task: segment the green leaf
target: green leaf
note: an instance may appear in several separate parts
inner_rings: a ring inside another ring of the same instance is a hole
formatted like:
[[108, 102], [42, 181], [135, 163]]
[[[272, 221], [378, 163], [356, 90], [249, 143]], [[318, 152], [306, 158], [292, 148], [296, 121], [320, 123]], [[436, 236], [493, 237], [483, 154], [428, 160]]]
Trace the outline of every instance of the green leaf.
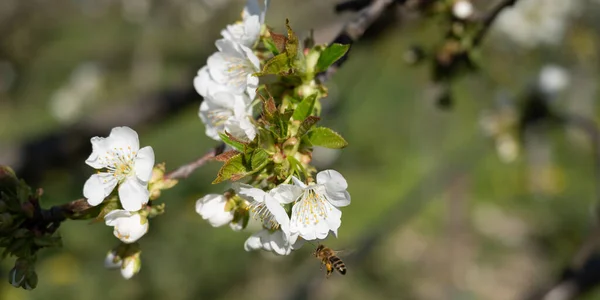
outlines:
[[298, 48], [299, 44], [297, 36], [295, 34], [291, 28], [289, 24], [289, 20], [287, 18], [286, 21], [286, 25], [288, 37], [285, 43], [285, 51], [289, 60], [290, 61], [294, 60], [298, 52]]
[[[275, 51], [270, 51], [275, 55], [276, 55], [284, 51], [285, 50], [285, 46], [287, 39], [284, 35], [275, 33], [276, 32], [270, 31], [269, 30], [270, 35], [270, 39], [269, 39], [273, 46]], [[266, 47], [269, 48], [269, 46]]]
[[268, 99], [262, 99], [263, 103], [263, 114], [266, 120], [270, 121], [274, 118], [276, 111], [277, 113], [277, 108], [273, 97], [271, 96], [270, 95]]
[[275, 56], [268, 60], [263, 67], [262, 71], [254, 74], [256, 76], [262, 76], [272, 74], [286, 75], [290, 70], [289, 59], [287, 53], [282, 53]]
[[236, 181], [248, 175], [259, 171], [267, 165], [270, 161], [270, 156], [264, 149], [256, 149], [249, 155], [240, 153], [232, 157], [223, 165], [219, 171], [216, 179], [211, 183], [216, 184], [226, 180]]
[[296, 135], [297, 137], [301, 137], [307, 133], [320, 119], [319, 117], [315, 116], [308, 116], [300, 125]]
[[346, 147], [348, 144], [344, 138], [340, 135], [332, 130], [328, 128], [324, 127], [316, 127], [309, 131], [308, 134], [309, 140], [313, 146], [319, 146], [332, 149], [338, 149]]
[[247, 174], [247, 169], [244, 163], [244, 155], [241, 153], [232, 157], [226, 162], [224, 164], [218, 172], [217, 177], [212, 183], [215, 184], [219, 183], [223, 181], [231, 179], [233, 181], [237, 180], [243, 177]]
[[276, 119], [276, 124], [275, 124], [279, 130], [278, 129], [279, 135], [279, 137], [283, 137], [282, 138], [287, 136], [288, 132], [289, 121], [292, 116], [294, 112], [293, 110], [287, 110], [283, 113], [277, 113], [276, 116], [275, 121]]
[[344, 45], [335, 43], [324, 49], [319, 58], [317, 63], [316, 70], [317, 73], [322, 72], [326, 70], [334, 63], [346, 54], [350, 46], [351, 45]]
[[226, 144], [243, 153], [245, 149], [247, 145], [248, 144], [239, 140], [238, 140], [232, 136], [228, 133], [219, 133], [219, 135], [222, 141]]
[[297, 106], [292, 116], [293, 119], [302, 121], [312, 114], [315, 104], [317, 97], [316, 93], [311, 95], [303, 99]]
[[256, 149], [253, 153], [250, 161], [251, 163], [251, 168], [250, 173], [253, 173], [258, 171], [264, 167], [268, 164], [270, 160], [270, 156], [265, 150], [261, 149]]

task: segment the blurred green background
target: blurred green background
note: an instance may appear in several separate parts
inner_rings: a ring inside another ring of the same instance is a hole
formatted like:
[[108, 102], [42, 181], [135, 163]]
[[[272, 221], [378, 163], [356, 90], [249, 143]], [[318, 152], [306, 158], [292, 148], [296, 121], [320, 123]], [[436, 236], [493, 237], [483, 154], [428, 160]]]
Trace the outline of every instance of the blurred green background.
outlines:
[[[346, 138], [351, 146], [338, 153], [319, 151], [319, 167], [339, 170], [348, 180], [353, 203], [344, 209], [339, 238], [326, 241], [327, 246], [351, 252], [373, 246], [347, 262], [349, 273], [326, 280], [309, 244], [287, 257], [245, 252], [242, 245], [251, 232], [233, 232], [227, 228], [213, 228], [194, 212], [195, 201], [206, 193], [223, 191], [227, 185], [210, 185], [220, 165], [213, 162], [162, 195], [161, 200], [167, 203], [167, 213], [151, 221], [149, 233], [141, 240], [143, 265], [140, 273], [128, 282], [116, 271], [103, 269], [104, 255], [118, 242], [107, 225], [70, 221], [60, 227], [64, 248], [42, 252], [37, 265], [39, 284], [34, 292], [12, 288], [5, 277], [14, 262], [9, 258], [1, 262], [0, 300], [32, 299], [374, 299], [519, 299], [556, 279], [587, 236], [595, 220], [593, 212], [598, 193], [598, 179], [593, 168], [592, 144], [581, 132], [559, 126], [538, 128], [528, 135], [515, 160], [500, 157], [493, 138], [485, 136], [481, 123], [484, 112], [496, 113], [498, 98], [518, 103], [536, 80], [540, 69], [549, 63], [560, 65], [570, 74], [569, 86], [551, 99], [552, 108], [598, 119], [598, 49], [600, 26], [598, 1], [572, 1], [578, 3], [564, 18], [564, 33], [549, 33], [559, 41], [524, 46], [496, 28], [486, 39], [480, 55], [483, 72], [460, 78], [452, 87], [455, 103], [451, 111], [437, 108], [427, 65], [411, 67], [405, 63], [405, 50], [414, 45], [435, 45], [445, 34], [439, 20], [422, 19], [400, 12], [388, 30], [355, 44], [350, 59], [329, 83], [331, 108], [324, 122]], [[166, 87], [190, 87], [194, 75], [213, 51], [220, 29], [238, 18], [244, 2], [221, 0], [2, 0], [0, 4], [0, 150], [0, 163], [12, 162], [19, 154], [8, 151], [23, 142], [46, 133], [58, 131], [81, 119], [94, 118], [97, 111], [110, 111]], [[153, 145], [158, 162], [165, 161], [169, 170], [194, 159], [216, 144], [204, 136], [204, 128], [197, 115], [198, 105], [193, 105], [159, 123], [153, 122], [137, 128], [142, 145]], [[296, 31], [303, 36], [312, 28], [321, 42], [329, 41], [353, 14], [336, 15], [332, 9], [337, 1], [273, 0], [266, 23], [280, 31], [287, 17]], [[46, 207], [82, 197], [83, 184], [92, 171], [81, 159], [80, 167], [47, 171], [39, 185], [45, 189], [43, 203]], [[489, 9], [491, 1], [475, 2], [480, 10]], [[522, 0], [550, 5], [555, 0]], [[600, 299], [600, 292], [590, 294], [587, 299]]]

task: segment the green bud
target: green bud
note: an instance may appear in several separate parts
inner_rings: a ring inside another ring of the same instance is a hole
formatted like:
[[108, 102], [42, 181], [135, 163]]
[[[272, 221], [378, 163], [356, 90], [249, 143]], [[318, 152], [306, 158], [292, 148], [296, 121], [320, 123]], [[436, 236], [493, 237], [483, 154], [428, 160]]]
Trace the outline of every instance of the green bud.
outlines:
[[37, 287], [38, 281], [38, 277], [36, 272], [32, 270], [29, 271], [27, 275], [25, 281], [22, 285], [23, 288], [27, 290], [32, 290]]
[[274, 163], [279, 164], [283, 163], [283, 162], [285, 159], [283, 154], [279, 152], [277, 152], [273, 154], [272, 158]]
[[8, 194], [12, 194], [12, 195], [16, 194], [16, 190], [18, 185], [19, 185], [19, 181], [11, 167], [0, 165], [0, 191], [4, 191]]
[[0, 213], [0, 230], [6, 229], [10, 227], [13, 223], [13, 217], [10, 213], [6, 212], [2, 213]]
[[121, 267], [121, 274], [125, 279], [129, 279], [131, 278], [140, 271], [141, 267], [140, 251], [135, 254], [127, 257], [123, 260], [123, 264]]
[[11, 270], [8, 277], [9, 283], [15, 287], [20, 287], [25, 281], [27, 277], [27, 273], [29, 268], [29, 262], [23, 258], [19, 258], [15, 263], [15, 265]]

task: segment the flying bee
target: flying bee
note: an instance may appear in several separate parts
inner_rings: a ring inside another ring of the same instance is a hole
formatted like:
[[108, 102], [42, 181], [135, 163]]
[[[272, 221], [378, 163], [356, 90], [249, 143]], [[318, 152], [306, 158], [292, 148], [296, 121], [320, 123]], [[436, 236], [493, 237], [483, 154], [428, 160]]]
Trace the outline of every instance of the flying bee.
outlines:
[[319, 245], [314, 252], [314, 256], [321, 260], [322, 265], [325, 265], [327, 272], [327, 279], [331, 275], [334, 269], [338, 271], [340, 274], [345, 275], [346, 271], [346, 267], [344, 263], [336, 254], [337, 252], [323, 245]]

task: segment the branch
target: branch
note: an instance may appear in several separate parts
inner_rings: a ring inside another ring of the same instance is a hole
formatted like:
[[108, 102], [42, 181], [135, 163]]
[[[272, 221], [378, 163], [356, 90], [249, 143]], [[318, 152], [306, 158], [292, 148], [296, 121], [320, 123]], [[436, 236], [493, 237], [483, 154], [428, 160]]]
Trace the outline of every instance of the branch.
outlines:
[[[351, 45], [362, 37], [366, 30], [381, 17], [386, 10], [396, 4], [404, 1], [392, 0], [372, 0], [369, 4], [360, 11], [358, 16], [354, 19], [345, 24], [344, 28], [342, 30], [334, 39], [331, 43], [338, 43]], [[350, 49], [346, 54], [332, 65], [325, 71], [317, 75], [317, 78], [320, 82], [324, 82], [330, 79], [335, 73], [346, 61], [350, 52]]]
[[482, 23], [483, 27], [478, 31], [473, 40], [473, 46], [478, 46], [486, 35], [490, 28], [493, 23], [504, 9], [511, 6], [514, 6], [517, 0], [502, 0], [496, 7], [483, 17]]
[[206, 163], [211, 160], [216, 156], [223, 152], [225, 145], [223, 142], [216, 147], [210, 150], [204, 155], [196, 160], [190, 163], [183, 165], [179, 167], [175, 170], [164, 175], [165, 179], [183, 179], [188, 177], [197, 169], [201, 167]]

